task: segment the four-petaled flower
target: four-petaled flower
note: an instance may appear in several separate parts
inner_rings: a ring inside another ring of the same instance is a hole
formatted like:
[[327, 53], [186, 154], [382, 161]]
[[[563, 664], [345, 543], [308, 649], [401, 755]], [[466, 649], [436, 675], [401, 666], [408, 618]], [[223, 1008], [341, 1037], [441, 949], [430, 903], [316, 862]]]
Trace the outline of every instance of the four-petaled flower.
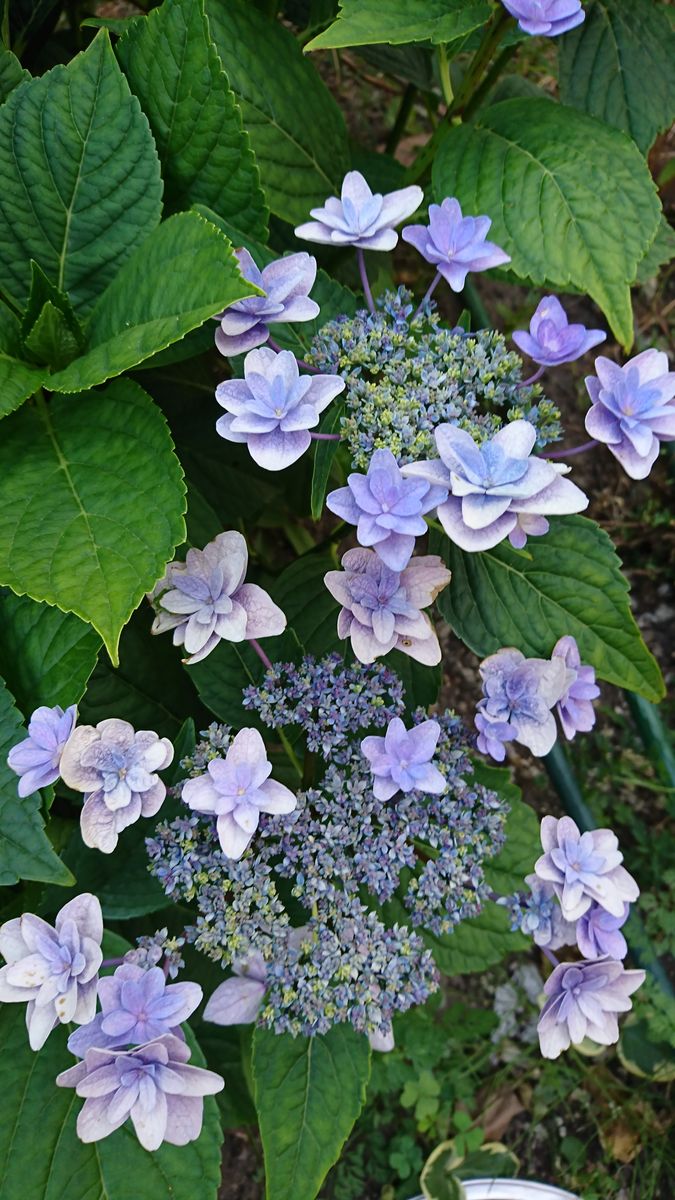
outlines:
[[76, 722], [77, 708], [74, 704], [64, 711], [59, 705], [52, 708], [41, 706], [34, 711], [28, 725], [28, 737], [10, 749], [7, 762], [11, 769], [19, 775], [18, 795], [23, 798], [59, 779], [60, 771], [60, 760], [65, 745], [72, 732]]
[[571, 741], [577, 732], [589, 732], [595, 724], [595, 712], [592, 701], [600, 695], [600, 690], [595, 681], [595, 671], [591, 665], [582, 665], [576, 640], [570, 634], [559, 639], [554, 648], [551, 656], [562, 658], [567, 668], [575, 673], [575, 677], [557, 704], [556, 709], [566, 738]]
[[403, 240], [414, 246], [429, 263], [433, 264], [454, 291], [458, 292], [463, 290], [468, 272], [481, 271], [510, 262], [510, 256], [495, 244], [485, 239], [493, 221], [487, 216], [463, 217], [461, 207], [456, 198], [445, 198], [441, 205], [431, 204], [429, 208], [429, 226], [415, 225], [405, 227], [402, 232]]
[[544, 990], [547, 998], [538, 1023], [538, 1030], [541, 1052], [544, 1057], [555, 1059], [572, 1044], [578, 1045], [587, 1037], [603, 1046], [617, 1042], [619, 1035], [617, 1013], [629, 1011], [631, 1007], [630, 995], [644, 982], [645, 972], [641, 970], [625, 970], [622, 963], [606, 958], [601, 960], [559, 964], [545, 983]]
[[516, 18], [521, 29], [531, 35], [558, 36], [576, 27], [584, 21], [585, 13], [581, 5], [581, 0], [502, 0], [504, 6], [511, 15]]
[[90, 1047], [105, 1049], [144, 1044], [168, 1033], [177, 1033], [177, 1028], [188, 1018], [201, 1002], [203, 989], [194, 982], [168, 983], [163, 970], [158, 966], [147, 969], [126, 961], [118, 967], [113, 975], [100, 978], [98, 985], [98, 994], [102, 1011], [95, 1016], [91, 1022], [73, 1033], [68, 1040], [68, 1049], [78, 1057], [83, 1058]]
[[[482, 661], [479, 668], [482, 677], [484, 697], [478, 704], [478, 712], [489, 720], [507, 724], [516, 730], [513, 738], [529, 748], [534, 755], [541, 756], [547, 754], [555, 743], [557, 731], [552, 709], [567, 689], [574, 676], [566, 667], [563, 658], [549, 659], [526, 658], [518, 649], [506, 647]], [[501, 742], [509, 739], [497, 730], [493, 734]], [[480, 732], [484, 737], [493, 732], [484, 727]]]
[[151, 629], [155, 635], [173, 629], [173, 645], [183, 645], [188, 654], [185, 663], [192, 664], [202, 660], [223, 640], [236, 642], [278, 635], [286, 628], [286, 616], [259, 585], [244, 582], [248, 564], [248, 553], [245, 538], [238, 531], [228, 531], [220, 534], [202, 550], [189, 549], [185, 563], [175, 562], [168, 565], [164, 576], [156, 585], [149, 597], [158, 612]]
[[218, 836], [223, 853], [232, 859], [239, 859], [247, 848], [258, 826], [260, 813], [288, 814], [296, 808], [297, 796], [284, 785], [270, 778], [272, 764], [268, 761], [264, 742], [258, 731], [252, 728], [243, 728], [234, 738], [224, 758], [212, 759], [205, 774], [188, 780], [183, 784], [182, 798], [193, 810], [215, 815]]
[[275, 352], [268, 347], [250, 351], [244, 361], [244, 379], [230, 379], [218, 384], [215, 397], [227, 413], [216, 421], [217, 432], [226, 440], [246, 444], [253, 460], [266, 470], [276, 471], [284, 469], [299, 459], [311, 443], [309, 429], [319, 424], [320, 414], [345, 387], [344, 380], [335, 375], [300, 375], [297, 360], [290, 351]]
[[240, 249], [235, 251], [243, 277], [264, 292], [264, 296], [254, 296], [236, 302], [214, 318], [220, 322], [220, 328], [215, 335], [216, 348], [226, 357], [245, 353], [265, 343], [269, 336], [269, 325], [312, 320], [320, 313], [319, 305], [308, 297], [315, 282], [317, 267], [315, 258], [303, 251], [276, 260], [259, 270], [247, 249]]
[[575, 361], [593, 347], [606, 340], [606, 331], [589, 329], [582, 324], [570, 324], [564, 309], [556, 296], [545, 296], [538, 305], [530, 321], [529, 332], [517, 330], [512, 334], [513, 340], [520, 350], [542, 366], [554, 366]]
[[404, 477], [391, 451], [387, 449], [378, 449], [373, 454], [366, 475], [353, 473], [348, 476], [348, 486], [335, 490], [327, 495], [326, 504], [331, 511], [357, 527], [357, 537], [361, 545], [374, 548], [378, 556], [390, 569], [401, 572], [406, 567], [414, 550], [415, 538], [428, 532], [423, 516], [447, 499], [447, 488], [438, 487], [423, 479], [411, 479]]
[[369, 663], [397, 648], [425, 665], [434, 665], [441, 661], [441, 651], [436, 632], [428, 615], [420, 611], [432, 603], [438, 594], [450, 581], [450, 573], [438, 556], [414, 557], [402, 572], [391, 571], [372, 550], [357, 548], [347, 551], [342, 560], [343, 571], [329, 571], [324, 578], [328, 590], [342, 606], [338, 619], [338, 637], [350, 638], [354, 653], [360, 662]]
[[585, 381], [592, 404], [585, 418], [586, 429], [592, 438], [606, 445], [630, 477], [639, 480], [647, 477], [659, 453], [660, 441], [675, 441], [675, 372], [669, 372], [667, 355], [653, 348], [642, 352], [621, 367], [600, 355], [595, 362], [596, 377], [587, 377]]
[[441, 730], [437, 722], [429, 720], [407, 730], [402, 720], [396, 716], [389, 724], [384, 737], [368, 736], [361, 741], [361, 750], [369, 762], [373, 778], [373, 793], [377, 799], [387, 801], [400, 791], [405, 792], [418, 791], [434, 794], [442, 794], [447, 788], [447, 782], [443, 774], [432, 762]]
[[211, 1071], [187, 1065], [192, 1052], [184, 1041], [170, 1034], [165, 1035], [131, 1051], [93, 1048], [87, 1049], [84, 1060], [56, 1076], [56, 1084], [62, 1087], [74, 1087], [78, 1096], [86, 1098], [75, 1125], [78, 1136], [85, 1144], [100, 1140], [115, 1132], [130, 1117], [140, 1144], [148, 1151], [154, 1151], [164, 1142], [182, 1146], [200, 1137], [203, 1118], [203, 1096], [221, 1092], [225, 1080]]
[[39, 1051], [58, 1022], [86, 1024], [95, 1016], [98, 971], [102, 961], [101, 942], [104, 934], [100, 901], [91, 893], [83, 893], [67, 903], [56, 916], [54, 928], [37, 915], [27, 913], [0, 926], [0, 951], [8, 964], [0, 968], [0, 1003], [19, 1002], [27, 1003], [26, 1021], [31, 1048]]
[[589, 909], [580, 917], [576, 925], [576, 937], [579, 950], [585, 959], [596, 959], [606, 956], [618, 960], [624, 959], [628, 952], [627, 942], [621, 930], [630, 913], [630, 904], [624, 904], [623, 913], [617, 916], [608, 912], [597, 903], [593, 903]]
[[135, 731], [127, 721], [110, 719], [98, 723], [96, 727], [88, 725], [77, 727], [64, 748], [61, 760], [61, 775], [67, 786], [86, 794], [81, 816], [81, 834], [86, 845], [109, 854], [116, 848], [119, 833], [142, 816], [154, 816], [161, 806], [166, 794], [166, 786], [155, 773], [169, 766], [173, 757], [172, 742], [152, 731]]
[[423, 191], [418, 185], [414, 185], [383, 195], [373, 192], [359, 171], [350, 171], [345, 176], [341, 191], [341, 198], [330, 197], [322, 207], [311, 209], [309, 214], [315, 219], [296, 227], [295, 234], [300, 238], [318, 243], [340, 246], [347, 245], [366, 250], [388, 251], [394, 248], [398, 240], [395, 227], [415, 212], [423, 200]]
[[623, 856], [618, 849], [618, 840], [610, 829], [599, 829], [582, 833], [571, 817], [555, 818], [547, 815], [541, 822], [541, 839], [544, 853], [535, 864], [535, 872], [539, 877], [552, 883], [559, 899], [563, 915], [567, 920], [576, 921], [586, 913], [594, 902], [616, 917], [623, 916], [625, 903], [631, 903], [639, 897], [639, 890], [635, 881], [622, 865]]

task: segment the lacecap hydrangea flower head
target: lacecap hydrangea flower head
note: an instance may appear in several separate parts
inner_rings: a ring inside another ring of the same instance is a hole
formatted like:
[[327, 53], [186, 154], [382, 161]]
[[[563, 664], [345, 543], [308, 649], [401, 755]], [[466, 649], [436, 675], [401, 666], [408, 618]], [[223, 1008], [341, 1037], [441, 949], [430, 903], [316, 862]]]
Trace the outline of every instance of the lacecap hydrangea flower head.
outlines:
[[560, 902], [562, 913], [566, 920], [575, 921], [584, 915], [594, 903], [615, 917], [624, 917], [624, 904], [634, 902], [640, 894], [637, 884], [622, 864], [624, 855], [619, 851], [617, 837], [610, 829], [599, 829], [582, 833], [569, 815], [559, 819], [547, 815], [541, 822], [541, 839], [544, 853], [535, 864], [535, 872], [539, 878], [551, 883]]
[[559, 300], [554, 296], [545, 296], [538, 305], [530, 321], [529, 332], [517, 330], [512, 334], [513, 340], [520, 350], [540, 365], [550, 367], [575, 361], [589, 350], [605, 340], [607, 335], [604, 331], [587, 329], [583, 324], [571, 324]]
[[339, 246], [350, 246], [363, 250], [389, 251], [396, 246], [398, 239], [395, 227], [414, 213], [423, 200], [423, 191], [418, 185], [414, 185], [385, 194], [374, 193], [361, 173], [355, 170], [346, 173], [342, 186], [340, 198], [330, 197], [324, 205], [310, 210], [313, 220], [302, 224], [295, 229], [296, 237], [318, 243]]
[[602, 356], [595, 360], [595, 374], [584, 381], [592, 403], [585, 420], [586, 428], [591, 437], [606, 445], [632, 480], [647, 478], [658, 456], [661, 441], [675, 441], [675, 372], [669, 372], [667, 355], [653, 348], [642, 352], [621, 367]]
[[68, 1049], [78, 1057], [83, 1058], [89, 1048], [107, 1049], [143, 1044], [170, 1032], [181, 1037], [179, 1027], [197, 1008], [202, 998], [202, 989], [198, 984], [190, 982], [169, 983], [162, 968], [155, 966], [146, 968], [127, 961], [118, 966], [113, 975], [102, 977], [98, 982], [98, 996], [102, 1011], [69, 1036]]
[[[518, 649], [506, 647], [482, 661], [480, 665], [484, 696], [478, 705], [479, 750], [490, 753], [489, 738], [495, 738], [499, 742], [515, 740], [527, 746], [534, 755], [541, 756], [547, 754], [555, 743], [557, 732], [552, 710], [568, 690], [575, 677], [574, 672], [567, 668], [564, 659], [556, 656], [551, 659], [526, 658]], [[504, 754], [492, 754], [501, 760]]]
[[626, 970], [621, 962], [606, 958], [600, 960], [559, 963], [543, 987], [547, 998], [538, 1023], [539, 1040], [542, 1056], [555, 1059], [572, 1044], [578, 1045], [587, 1037], [601, 1045], [611, 1045], [619, 1040], [617, 1013], [630, 1011], [631, 1005], [630, 997], [645, 980], [644, 970]]
[[407, 226], [402, 232], [402, 239], [414, 246], [425, 259], [433, 265], [454, 291], [458, 292], [463, 289], [468, 273], [484, 270], [510, 262], [510, 256], [494, 243], [485, 239], [493, 221], [487, 216], [463, 216], [461, 206], [456, 198], [445, 198], [441, 205], [433, 204], [429, 208], [429, 226], [417, 225]]

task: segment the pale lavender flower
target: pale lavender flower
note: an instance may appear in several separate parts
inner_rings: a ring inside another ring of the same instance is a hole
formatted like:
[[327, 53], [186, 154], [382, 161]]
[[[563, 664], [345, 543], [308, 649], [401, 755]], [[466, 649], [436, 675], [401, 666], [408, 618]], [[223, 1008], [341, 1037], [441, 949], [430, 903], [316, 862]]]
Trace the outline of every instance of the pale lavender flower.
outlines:
[[244, 353], [265, 343], [269, 336], [269, 325], [313, 320], [320, 313], [319, 305], [308, 297], [316, 278], [317, 265], [315, 258], [304, 252], [295, 253], [276, 260], [259, 270], [248, 250], [243, 248], [234, 251], [243, 277], [261, 290], [265, 295], [249, 297], [236, 302], [215, 317], [221, 324], [215, 335], [215, 342], [220, 353], [227, 357]]
[[450, 491], [449, 500], [438, 506], [437, 515], [450, 539], [464, 550], [474, 552], [492, 548], [508, 536], [514, 535], [517, 546], [524, 543], [524, 531], [537, 532], [540, 527], [518, 525], [521, 513], [540, 518], [545, 515], [579, 512], [587, 507], [588, 499], [578, 487], [561, 476], [569, 468], [530, 456], [536, 440], [536, 430], [528, 421], [516, 420], [505, 426], [493, 437], [479, 446], [469, 434], [456, 426], [444, 424], [437, 427], [434, 434], [440, 459], [411, 463], [403, 467], [403, 475], [423, 478]]
[[179, 1027], [198, 1006], [202, 998], [202, 988], [197, 984], [188, 981], [169, 985], [162, 969], [158, 965], [147, 969], [125, 961], [112, 975], [101, 978], [98, 984], [98, 995], [102, 1011], [96, 1015], [90, 1023], [73, 1033], [68, 1040], [68, 1049], [78, 1057], [83, 1058], [89, 1048], [107, 1049], [143, 1044], [169, 1033], [179, 1036]]
[[342, 606], [338, 619], [337, 631], [340, 638], [350, 638], [354, 653], [360, 662], [369, 663], [397, 648], [425, 665], [434, 665], [441, 661], [440, 644], [431, 620], [421, 609], [428, 607], [450, 580], [450, 573], [438, 556], [415, 557], [401, 573], [389, 569], [372, 550], [357, 548], [348, 551], [342, 558], [343, 571], [330, 571], [323, 577], [329, 592]]
[[610, 1045], [619, 1040], [617, 1013], [630, 1011], [631, 1005], [630, 997], [645, 980], [645, 972], [641, 970], [625, 970], [622, 963], [606, 958], [600, 960], [558, 964], [543, 987], [547, 998], [538, 1023], [539, 1038], [542, 1056], [555, 1059], [572, 1044], [580, 1045], [586, 1037], [602, 1045]]
[[232, 859], [239, 859], [247, 848], [258, 826], [260, 813], [288, 814], [295, 809], [298, 797], [286, 786], [269, 778], [272, 770], [261, 735], [254, 728], [243, 728], [234, 738], [224, 758], [213, 759], [208, 765], [206, 773], [183, 783], [182, 798], [195, 811], [215, 815], [218, 836], [223, 853]]
[[267, 986], [267, 974], [265, 960], [260, 952], [252, 952], [246, 959], [233, 961], [232, 966], [233, 974], [215, 989], [207, 1003], [204, 1013], [204, 1020], [223, 1026], [249, 1024], [255, 1020], [262, 1005]]
[[266, 470], [278, 471], [287, 467], [299, 459], [311, 443], [309, 429], [319, 424], [320, 414], [345, 387], [344, 381], [337, 375], [300, 375], [297, 360], [290, 351], [275, 352], [268, 347], [250, 351], [244, 361], [244, 379], [230, 379], [218, 384], [215, 397], [227, 413], [216, 421], [217, 432], [226, 440], [246, 444], [253, 460]]
[[542, 880], [534, 873], [525, 877], [525, 882], [531, 891], [522, 904], [517, 927], [525, 934], [532, 937], [536, 945], [554, 951], [564, 946], [575, 944], [575, 926], [573, 922], [566, 921], [557, 902], [557, 898], [552, 884]]
[[[543, 756], [550, 751], [556, 739], [556, 727], [552, 709], [565, 692], [573, 678], [573, 673], [567, 669], [562, 658], [550, 660], [527, 658], [517, 649], [506, 647], [482, 661], [479, 669], [482, 677], [484, 697], [478, 704], [478, 712], [489, 719], [506, 723], [516, 729], [514, 740], [526, 745], [536, 756]], [[500, 736], [499, 741], [508, 740]]]
[[395, 1047], [395, 1041], [393, 1027], [390, 1023], [385, 1023], [383, 1028], [373, 1032], [369, 1032], [368, 1039], [371, 1050], [382, 1053], [390, 1053]]
[[447, 782], [444, 776], [432, 761], [441, 732], [440, 726], [436, 721], [428, 720], [407, 730], [402, 720], [398, 716], [389, 722], [385, 737], [369, 736], [361, 740], [361, 750], [369, 762], [373, 778], [373, 793], [378, 800], [389, 800], [400, 791], [406, 793], [417, 791], [433, 794], [440, 794], [447, 790]]
[[297, 227], [295, 233], [297, 237], [317, 243], [341, 246], [347, 245], [366, 250], [386, 251], [394, 248], [398, 240], [395, 227], [415, 212], [423, 200], [423, 190], [416, 184], [384, 195], [373, 192], [359, 171], [350, 171], [345, 176], [341, 191], [341, 198], [330, 197], [323, 206], [309, 210], [314, 219]]
[[77, 707], [73, 705], [64, 711], [61, 707], [39, 707], [33, 713], [28, 726], [28, 736], [10, 750], [7, 760], [9, 767], [20, 776], [17, 795], [24, 797], [57, 781], [60, 774], [60, 760], [63, 749], [76, 723]]
[[445, 198], [441, 205], [433, 204], [429, 205], [429, 226], [415, 225], [405, 227], [402, 232], [403, 240], [414, 246], [429, 263], [433, 264], [454, 291], [460, 292], [464, 287], [468, 272], [481, 271], [510, 262], [510, 256], [495, 244], [485, 239], [493, 221], [487, 216], [464, 217], [458, 200], [454, 198]]
[[502, 0], [504, 6], [511, 15], [516, 18], [521, 29], [531, 35], [558, 36], [576, 27], [584, 21], [585, 13], [581, 5], [581, 0]]
[[479, 708], [476, 713], [474, 720], [475, 726], [478, 731], [477, 747], [480, 752], [488, 755], [498, 762], [503, 762], [506, 756], [505, 743], [516, 739], [518, 731], [516, 725], [498, 718], [493, 718], [483, 710]]
[[56, 1084], [62, 1087], [74, 1087], [78, 1096], [86, 1098], [75, 1127], [81, 1141], [91, 1143], [109, 1136], [130, 1117], [139, 1142], [147, 1151], [154, 1151], [164, 1142], [176, 1145], [184, 1145], [197, 1139], [201, 1132], [203, 1117], [203, 1096], [221, 1092], [225, 1080], [211, 1071], [188, 1065], [191, 1052], [184, 1041], [170, 1034], [165, 1035], [133, 1050], [87, 1049], [84, 1060], [56, 1076]]
[[542, 366], [554, 366], [575, 361], [593, 347], [606, 340], [606, 331], [589, 329], [582, 324], [570, 324], [564, 309], [556, 296], [545, 296], [538, 305], [530, 321], [529, 332], [517, 330], [512, 334], [513, 340], [520, 350]]
[[618, 960], [624, 959], [629, 949], [624, 935], [620, 932], [630, 913], [630, 904], [624, 904], [622, 914], [617, 916], [610, 913], [596, 903], [592, 903], [590, 908], [580, 917], [576, 925], [576, 938], [579, 950], [586, 959], [596, 959], [606, 956]]
[[238, 531], [228, 531], [220, 534], [202, 550], [189, 549], [185, 563], [175, 562], [168, 565], [164, 574], [148, 597], [158, 613], [151, 628], [154, 635], [173, 629], [173, 645], [183, 645], [188, 655], [183, 661], [191, 665], [202, 660], [223, 640], [238, 642], [248, 639], [259, 639], [280, 634], [286, 628], [286, 616], [259, 585], [244, 582], [249, 561], [245, 538]]
[[591, 665], [582, 665], [576, 640], [570, 634], [559, 639], [554, 648], [551, 656], [563, 658], [567, 668], [575, 673], [575, 677], [557, 704], [556, 709], [566, 738], [571, 741], [577, 732], [589, 732], [593, 727], [596, 719], [592, 701], [600, 695], [600, 690], [595, 681], [595, 671]]
[[447, 488], [438, 487], [423, 479], [411, 479], [404, 477], [391, 451], [387, 449], [378, 449], [373, 454], [366, 475], [353, 473], [348, 476], [348, 486], [335, 490], [327, 495], [326, 504], [330, 510], [348, 522], [357, 526], [357, 538], [361, 545], [374, 548], [377, 555], [390, 569], [401, 572], [406, 567], [414, 550], [415, 538], [427, 532], [427, 525], [422, 516], [447, 499]]
[[169, 740], [152, 731], [135, 731], [128, 721], [109, 719], [98, 723], [96, 727], [89, 725], [77, 727], [66, 744], [61, 759], [61, 775], [67, 786], [86, 794], [81, 816], [81, 834], [86, 845], [110, 854], [116, 848], [119, 833], [141, 817], [153, 816], [159, 811], [166, 794], [166, 787], [156, 773], [169, 765], [173, 758], [173, 746]]
[[668, 359], [664, 352], [649, 348], [633, 358], [622, 367], [601, 356], [595, 360], [596, 377], [587, 377], [585, 381], [592, 404], [585, 418], [586, 428], [591, 437], [606, 445], [630, 477], [637, 480], [647, 478], [659, 453], [660, 442], [675, 440], [675, 372], [668, 372]]
[[103, 935], [102, 913], [98, 899], [90, 893], [83, 893], [70, 901], [59, 911], [53, 927], [36, 915], [28, 913], [0, 925], [0, 951], [8, 964], [0, 968], [0, 1003], [27, 1003], [26, 1021], [31, 1049], [39, 1051], [58, 1022], [87, 1024], [95, 1015], [98, 971], [102, 961], [101, 943]]
[[581, 833], [573, 818], [566, 816], [559, 819], [547, 815], [541, 822], [541, 839], [544, 853], [535, 864], [535, 872], [539, 878], [551, 882], [560, 901], [563, 917], [573, 922], [584, 915], [594, 902], [616, 917], [623, 916], [625, 903], [635, 901], [639, 895], [637, 883], [622, 865], [623, 856], [618, 849], [618, 840], [610, 829], [600, 829]]

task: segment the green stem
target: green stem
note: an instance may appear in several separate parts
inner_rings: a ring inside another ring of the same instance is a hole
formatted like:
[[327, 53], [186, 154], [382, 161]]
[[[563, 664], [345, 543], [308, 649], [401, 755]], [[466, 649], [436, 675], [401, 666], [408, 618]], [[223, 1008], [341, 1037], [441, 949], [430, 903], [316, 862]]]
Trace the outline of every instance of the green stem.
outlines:
[[439, 73], [442, 91], [445, 102], [449, 111], [453, 103], [454, 95], [450, 71], [450, 65], [447, 53], [447, 48], [445, 44], [438, 45], [438, 55]]
[[652, 763], [660, 780], [668, 790], [675, 787], [675, 752], [670, 735], [661, 717], [658, 707], [631, 691], [625, 690], [624, 694], [643, 743], [647, 756]]
[[483, 304], [479, 294], [474, 284], [467, 278], [461, 296], [462, 305], [470, 312], [473, 329], [489, 329], [491, 326], [490, 318]]
[[481, 43], [467, 71], [451, 110], [453, 116], [462, 113], [480, 84], [484, 73], [490, 61], [506, 30], [513, 20], [506, 10], [500, 9], [493, 17], [486, 27]]
[[386, 141], [385, 148], [386, 153], [393, 154], [396, 149], [403, 134], [417, 94], [417, 87], [410, 82], [403, 93], [400, 105], [392, 128]]
[[282, 729], [279, 729], [279, 735], [281, 743], [288, 758], [297, 774], [301, 781], [303, 777], [303, 768], [287, 736]]
[[518, 43], [503, 49], [497, 57], [482, 81], [466, 104], [463, 115], [464, 120], [469, 120], [474, 113], [479, 109], [501, 75], [505, 66], [517, 52], [519, 48]]

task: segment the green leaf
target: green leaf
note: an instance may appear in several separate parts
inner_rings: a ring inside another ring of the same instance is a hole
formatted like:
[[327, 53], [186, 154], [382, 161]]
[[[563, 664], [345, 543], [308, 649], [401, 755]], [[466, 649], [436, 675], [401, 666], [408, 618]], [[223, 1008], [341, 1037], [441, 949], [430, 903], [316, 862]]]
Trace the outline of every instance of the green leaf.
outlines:
[[22, 67], [18, 59], [11, 51], [0, 45], [0, 104], [6, 100], [10, 93], [21, 83], [30, 78], [29, 72]]
[[578, 516], [551, 519], [549, 534], [529, 541], [526, 552], [515, 552], [506, 542], [485, 553], [465, 553], [435, 531], [431, 539], [434, 552], [442, 553], [453, 574], [450, 586], [439, 597], [436, 605], [457, 634], [481, 659], [504, 646], [515, 646], [528, 656], [549, 657], [558, 638], [571, 634], [577, 639], [582, 660], [594, 667], [599, 677], [658, 702], [665, 690], [658, 665], [644, 644], [629, 607], [629, 590], [611, 539], [595, 522]]
[[291, 223], [308, 220], [310, 208], [323, 203], [328, 196], [338, 192], [344, 175], [350, 165], [345, 123], [339, 108], [311, 62], [304, 57], [292, 33], [276, 21], [271, 21], [245, 0], [229, 0], [226, 5], [216, 0], [206, 0], [206, 12], [218, 54], [241, 108], [244, 125], [249, 134], [259, 167], [268, 203], [273, 213]]
[[481, 971], [499, 962], [508, 954], [527, 949], [532, 943], [521, 934], [510, 932], [510, 921], [507, 909], [489, 900], [479, 916], [461, 922], [452, 932], [441, 937], [425, 934], [424, 939], [427, 945], [432, 951], [436, 965], [448, 977]]
[[157, 881], [149, 872], [145, 838], [152, 835], [156, 823], [163, 818], [162, 814], [153, 821], [143, 821], [124, 832], [119, 855], [103, 855], [84, 846], [78, 826], [64, 855], [64, 860], [76, 878], [78, 892], [89, 891], [95, 893], [101, 904], [104, 920], [119, 921], [136, 918], [163, 910], [173, 904]]
[[45, 604], [38, 604], [26, 596], [17, 596], [6, 588], [0, 591], [0, 670], [22, 710], [28, 714], [41, 705], [66, 707], [79, 701], [95, 666], [101, 640], [91, 627], [71, 614]]
[[[250, 685], [259, 685], [266, 670], [260, 658], [247, 642], [237, 643], [221, 642], [208, 656], [205, 660], [186, 668], [198, 691], [201, 700], [218, 718], [237, 729], [247, 726], [256, 726], [260, 724], [254, 711], [243, 708], [243, 689]], [[281, 636], [264, 640], [263, 647], [271, 662], [295, 661], [299, 656], [302, 650], [292, 632], [285, 631]]]
[[398, 44], [430, 41], [434, 44], [445, 43], [468, 34], [485, 23], [492, 14], [491, 5], [484, 0], [389, 0], [385, 8], [378, 0], [340, 0], [340, 10], [337, 21], [305, 46], [306, 51], [372, 44]]
[[325, 553], [312, 552], [297, 559], [281, 573], [272, 590], [273, 598], [286, 614], [289, 627], [293, 630], [306, 653], [320, 657], [342, 647], [337, 635], [337, 619], [339, 607], [324, 585], [325, 572], [336, 569], [334, 558]]
[[591, 0], [583, 24], [558, 41], [560, 102], [581, 110], [627, 133], [644, 153], [648, 151], [658, 133], [669, 127], [675, 117], [675, 92], [672, 66], [675, 55], [675, 34], [671, 28], [664, 7], [649, 0]]
[[67, 365], [78, 355], [80, 348], [76, 339], [69, 328], [64, 314], [48, 300], [25, 341], [25, 349], [36, 362], [49, 364], [57, 370]]
[[159, 162], [149, 126], [114, 57], [107, 32], [101, 31], [89, 47], [64, 67], [60, 65], [15, 89], [0, 110], [0, 285], [18, 304], [27, 302], [31, 283], [30, 260], [35, 259], [59, 290], [68, 293], [77, 313], [87, 313], [132, 251], [157, 224], [162, 204]]
[[530, 806], [522, 801], [520, 789], [512, 782], [509, 769], [493, 767], [478, 761], [474, 766], [474, 777], [478, 783], [495, 791], [509, 802], [510, 807], [505, 826], [506, 841], [499, 853], [485, 864], [485, 873], [487, 881], [496, 892], [504, 896], [522, 889], [524, 876], [532, 872], [535, 860], [541, 853], [538, 816]]
[[266, 239], [268, 213], [254, 156], [242, 125], [241, 114], [210, 35], [202, 0], [167, 0], [143, 21], [133, 23], [117, 46], [117, 55], [133, 92], [137, 95], [150, 122], [162, 163], [167, 202], [174, 209], [188, 208], [198, 202], [208, 205], [254, 236]]
[[[314, 520], [320, 520], [323, 514], [328, 485], [332, 466], [340, 445], [339, 441], [325, 440], [318, 440], [315, 446], [311, 488], [311, 515]], [[329, 408], [319, 424], [319, 432], [329, 434], [339, 433], [341, 423], [341, 419], [344, 414], [344, 403], [336, 400]]]
[[267, 1200], [314, 1200], [329, 1169], [335, 1162], [363, 1106], [370, 1067], [370, 1053], [366, 1037], [357, 1033], [348, 1025], [340, 1024], [323, 1037], [295, 1038], [288, 1034], [278, 1035], [266, 1029], [255, 1029], [253, 1045], [253, 1067], [256, 1101], [265, 1160]]
[[543, 100], [513, 100], [501, 102], [479, 113], [474, 123], [453, 128], [438, 149], [432, 172], [436, 199], [455, 195], [468, 213], [485, 213], [492, 218], [491, 238], [511, 255], [510, 269], [518, 276], [562, 289], [569, 285], [587, 292], [603, 310], [617, 337], [627, 349], [634, 341], [630, 291], [637, 265], [655, 237], [660, 214], [657, 192], [643, 157], [625, 135], [581, 113]]
[[34, 328], [45, 308], [49, 304], [63, 316], [68, 330], [76, 346], [81, 350], [84, 345], [84, 337], [82, 328], [75, 314], [68, 295], [55, 286], [34, 259], [30, 264], [31, 274], [31, 285], [27, 305], [21, 321], [20, 330], [20, 339], [24, 342]]
[[74, 882], [73, 876], [56, 854], [44, 830], [44, 824], [40, 811], [40, 793], [23, 798], [17, 796], [18, 776], [7, 766], [7, 756], [11, 748], [27, 736], [22, 719], [4, 682], [0, 678], [0, 886], [10, 886], [22, 879], [56, 883], [67, 887]]
[[115, 664], [120, 631], [145, 592], [152, 588], [177, 545], [184, 541], [185, 486], [163, 416], [145, 392], [130, 380], [113, 382], [105, 391], [80, 395], [76, 400], [54, 397], [51, 403], [23, 409], [8, 418], [0, 448], [0, 507], [4, 515], [0, 531], [0, 584], [78, 615], [98, 629]]
[[[75, 1134], [76, 1117], [83, 1104], [72, 1088], [55, 1087], [54, 1076], [75, 1063], [66, 1046], [67, 1028], [59, 1025], [38, 1055], [28, 1047], [23, 1009], [18, 1005], [3, 1005], [0, 1014], [0, 1093], [2, 1097], [2, 1119], [0, 1123], [0, 1173], [3, 1200], [26, 1200], [26, 1180], [30, 1180], [30, 1200], [135, 1200], [165, 1200], [216, 1200], [220, 1182], [220, 1146], [222, 1138], [214, 1096], [205, 1098], [203, 1128], [198, 1140], [180, 1148], [166, 1144], [150, 1155], [139, 1145], [130, 1123], [98, 1143], [83, 1144]], [[204, 1059], [189, 1029], [185, 1033], [192, 1052], [192, 1065], [203, 1065]]]
[[33, 366], [0, 351], [0, 419], [4, 418], [21, 406], [28, 398], [34, 395], [47, 378], [48, 372], [46, 368]]
[[175, 215], [159, 225], [127, 261], [98, 301], [91, 315], [86, 353], [63, 370], [50, 377], [49, 386], [53, 391], [73, 392], [94, 386], [129, 369], [180, 339], [219, 311], [237, 300], [257, 293], [257, 288], [243, 280], [229, 242], [216, 228], [193, 211]]
[[655, 238], [647, 252], [638, 265], [636, 280], [637, 284], [643, 284], [657, 276], [661, 267], [670, 264], [675, 257], [675, 231], [663, 213]]

